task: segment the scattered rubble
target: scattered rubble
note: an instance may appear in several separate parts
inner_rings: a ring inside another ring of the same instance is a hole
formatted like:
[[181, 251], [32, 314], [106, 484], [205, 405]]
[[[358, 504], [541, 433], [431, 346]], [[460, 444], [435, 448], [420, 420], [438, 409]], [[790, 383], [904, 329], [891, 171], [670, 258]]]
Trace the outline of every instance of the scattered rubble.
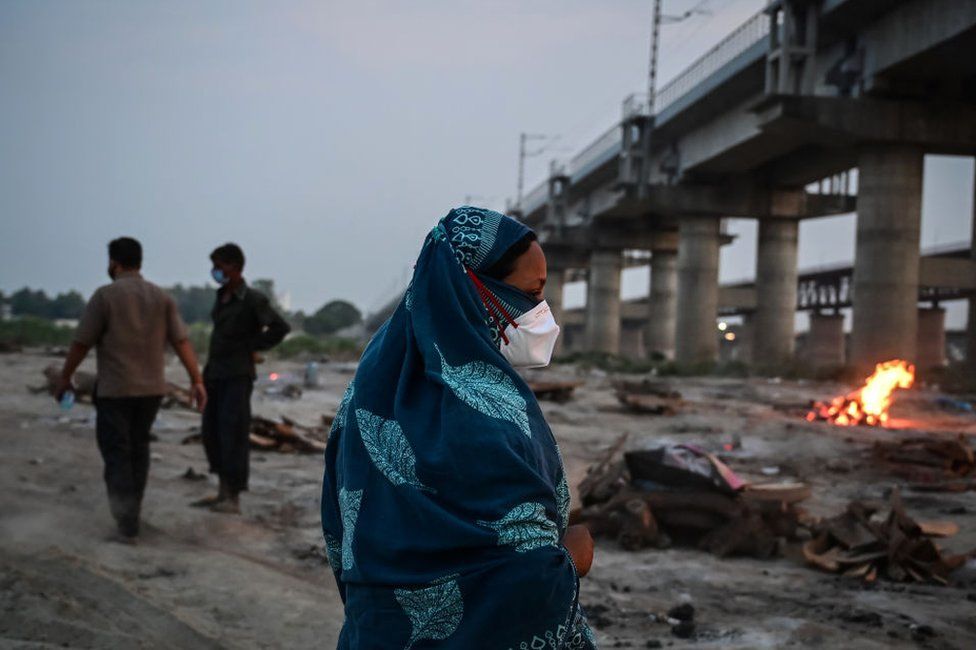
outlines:
[[685, 602], [671, 608], [667, 613], [667, 621], [671, 626], [671, 631], [674, 636], [684, 639], [692, 638], [695, 634], [695, 607], [690, 603]]
[[203, 473], [197, 472], [191, 465], [181, 476], [182, 478], [189, 481], [204, 481], [207, 479], [207, 475]]

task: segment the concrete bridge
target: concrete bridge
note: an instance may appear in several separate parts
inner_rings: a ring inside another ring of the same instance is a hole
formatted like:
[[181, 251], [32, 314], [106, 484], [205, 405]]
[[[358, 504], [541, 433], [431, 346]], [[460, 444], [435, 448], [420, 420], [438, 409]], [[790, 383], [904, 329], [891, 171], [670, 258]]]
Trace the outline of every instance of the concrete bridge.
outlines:
[[[548, 179], [526, 195], [518, 213], [539, 231], [551, 263], [549, 299], [557, 312], [561, 308], [563, 284], [571, 271], [588, 279], [584, 348], [620, 354], [624, 306], [620, 298], [620, 272], [633, 251], [649, 254], [651, 292], [644, 305], [643, 348], [689, 364], [717, 359], [716, 318], [723, 303], [717, 274], [723, 217], [758, 219], [757, 278], [751, 290], [750, 326], [761, 346], [753, 346], [752, 361], [769, 367], [790, 362], [794, 352], [794, 317], [801, 280], [796, 263], [799, 220], [857, 212], [856, 258], [848, 276], [854, 294], [851, 362], [860, 366], [895, 357], [916, 359], [919, 327], [918, 302], [924, 264], [919, 251], [923, 157], [926, 153], [974, 155], [976, 140], [976, 0], [771, 0], [763, 11], [749, 19], [659, 91], [652, 102], [635, 95], [624, 100], [621, 120], [565, 164], [552, 163]], [[976, 264], [969, 254], [954, 261], [948, 288], [967, 298], [976, 283]]]

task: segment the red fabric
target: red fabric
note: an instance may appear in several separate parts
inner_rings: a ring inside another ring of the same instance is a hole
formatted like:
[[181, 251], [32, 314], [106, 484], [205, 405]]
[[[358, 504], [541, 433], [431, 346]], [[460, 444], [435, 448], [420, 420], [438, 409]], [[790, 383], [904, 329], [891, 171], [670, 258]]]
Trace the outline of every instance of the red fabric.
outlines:
[[466, 267], [466, 272], [478, 291], [484, 305], [490, 316], [498, 328], [501, 336], [506, 345], [510, 342], [505, 333], [505, 328], [499, 320], [497, 316], [492, 309], [493, 306], [515, 329], [519, 326], [511, 317], [491, 291], [487, 289], [477, 276], [471, 269]]

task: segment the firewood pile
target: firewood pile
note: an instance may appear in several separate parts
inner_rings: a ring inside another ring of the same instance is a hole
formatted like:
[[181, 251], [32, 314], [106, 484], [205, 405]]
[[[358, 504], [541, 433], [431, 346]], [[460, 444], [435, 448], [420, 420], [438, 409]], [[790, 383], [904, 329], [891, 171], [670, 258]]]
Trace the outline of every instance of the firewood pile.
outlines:
[[912, 488], [928, 491], [963, 491], [976, 487], [976, 454], [961, 434], [956, 438], [931, 436], [906, 438], [901, 440], [876, 442], [873, 449], [876, 456], [884, 462], [890, 465], [894, 473], [913, 482]]
[[959, 530], [952, 522], [916, 522], [905, 512], [899, 492], [895, 489], [888, 505], [863, 501], [851, 502], [844, 513], [813, 525], [814, 538], [803, 545], [803, 554], [807, 562], [823, 570], [872, 582], [880, 578], [901, 582], [909, 582], [947, 584], [950, 572], [966, 561], [967, 555], [945, 555], [932, 538], [950, 536]]
[[318, 427], [309, 427], [300, 425], [286, 417], [282, 417], [282, 422], [276, 422], [262, 417], [253, 417], [249, 438], [252, 448], [288, 453], [292, 452], [307, 453], [324, 453], [329, 431]]
[[641, 381], [619, 381], [614, 384], [618, 401], [627, 410], [637, 414], [674, 416], [684, 404], [681, 394], [665, 383], [645, 379]]
[[[90, 402], [96, 387], [97, 377], [94, 373], [79, 370], [75, 372], [72, 380], [76, 402]], [[167, 392], [163, 397], [161, 408], [170, 408], [179, 407], [195, 411], [192, 402], [189, 390], [171, 382], [167, 382]], [[39, 386], [28, 386], [28, 390], [34, 393], [45, 393], [53, 394], [59, 380], [61, 372], [61, 366], [56, 364], [49, 364], [43, 371], [45, 383]]]
[[779, 554], [785, 540], [797, 540], [803, 513], [795, 504], [809, 496], [809, 489], [803, 484], [784, 484], [751, 490], [713, 455], [689, 445], [623, 453], [623, 459], [615, 460], [627, 438], [621, 437], [602, 460], [591, 467], [579, 489], [583, 508], [573, 519], [587, 525], [593, 535], [614, 538], [624, 549], [633, 550], [650, 547], [665, 548], [675, 543], [690, 544], [720, 556], [743, 555], [766, 558]]
[[[254, 416], [251, 421], [251, 429], [249, 435], [249, 442], [252, 450], [265, 451], [273, 451], [283, 453], [324, 453], [328, 435], [328, 429], [323, 427], [310, 427], [301, 425], [286, 417], [282, 417], [280, 423], [266, 418]], [[182, 440], [182, 444], [197, 444], [202, 443], [202, 436], [198, 433], [187, 437]]]
[[[76, 371], [73, 378], [75, 397], [76, 402], [90, 401], [95, 388], [96, 380], [95, 374], [83, 371]], [[44, 368], [43, 373], [45, 384], [38, 386], [28, 386], [28, 390], [33, 393], [47, 393], [53, 395], [61, 374], [61, 366], [56, 364], [50, 364]]]
[[570, 400], [575, 389], [584, 384], [584, 382], [576, 380], [574, 381], [529, 381], [528, 385], [538, 399], [552, 401], [559, 403], [564, 403]]
[[682, 399], [681, 393], [673, 389], [668, 383], [645, 378], [638, 381], [628, 380], [619, 380], [614, 382], [613, 387], [619, 392], [634, 394], [652, 395], [666, 399]]

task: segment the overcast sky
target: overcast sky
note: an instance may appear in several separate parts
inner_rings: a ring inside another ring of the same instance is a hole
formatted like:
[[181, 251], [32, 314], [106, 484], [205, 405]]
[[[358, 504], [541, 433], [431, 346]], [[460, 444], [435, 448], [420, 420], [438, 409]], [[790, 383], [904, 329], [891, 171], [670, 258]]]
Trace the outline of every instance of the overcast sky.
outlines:
[[[646, 87], [650, 0], [534, 0], [162, 1], [6, 0], [0, 3], [0, 291], [28, 285], [56, 292], [75, 287], [86, 294], [105, 281], [105, 242], [118, 235], [133, 235], [144, 242], [146, 276], [161, 284], [206, 282], [209, 270], [208, 252], [229, 239], [246, 249], [249, 277], [273, 277], [296, 308], [313, 309], [330, 299], [347, 298], [368, 312], [402, 290], [425, 233], [451, 207], [466, 199], [500, 209], [515, 192], [518, 133], [522, 131], [561, 135], [558, 147], [528, 163], [527, 190], [542, 179], [550, 157], [565, 157], [614, 123], [623, 97]], [[928, 158], [922, 244], [969, 240], [973, 172], [971, 159]], [[663, 27], [660, 80], [664, 83], [765, 4], [764, 0], [710, 0], [703, 5], [712, 13]], [[853, 256], [854, 219], [847, 216], [802, 224], [800, 266], [846, 260]], [[723, 280], [754, 276], [755, 228], [751, 221], [734, 222], [739, 239], [722, 253]], [[629, 271], [625, 278], [625, 296], [646, 292], [646, 271]], [[665, 13], [680, 14], [701, 0], [665, 0]], [[572, 286], [566, 301], [579, 303], [583, 290]]]

